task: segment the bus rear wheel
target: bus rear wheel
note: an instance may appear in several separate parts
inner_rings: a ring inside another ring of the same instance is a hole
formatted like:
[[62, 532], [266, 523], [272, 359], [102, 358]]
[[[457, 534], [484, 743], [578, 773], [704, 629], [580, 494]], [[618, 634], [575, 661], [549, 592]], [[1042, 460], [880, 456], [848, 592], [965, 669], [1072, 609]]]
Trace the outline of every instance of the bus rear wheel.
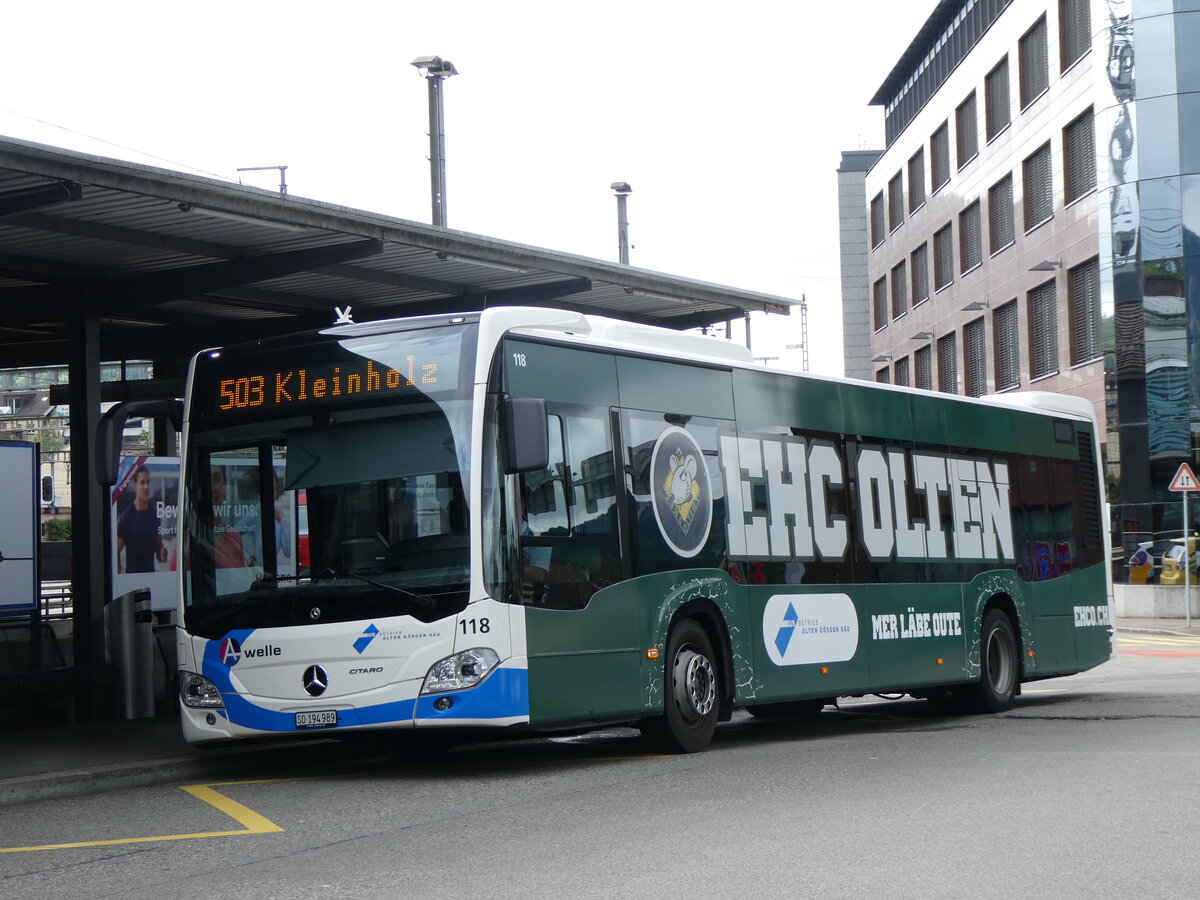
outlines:
[[675, 625], [668, 638], [664, 669], [664, 707], [662, 715], [643, 721], [639, 727], [645, 739], [655, 748], [668, 753], [688, 753], [700, 751], [712, 741], [719, 715], [720, 679], [710, 639], [702, 627], [694, 619], [687, 619]]
[[975, 711], [987, 713], [1001, 712], [1013, 707], [1019, 683], [1019, 669], [1018, 646], [1012, 622], [1005, 613], [997, 609], [992, 609], [985, 615], [980, 640], [980, 681], [972, 687], [970, 694], [971, 705]]

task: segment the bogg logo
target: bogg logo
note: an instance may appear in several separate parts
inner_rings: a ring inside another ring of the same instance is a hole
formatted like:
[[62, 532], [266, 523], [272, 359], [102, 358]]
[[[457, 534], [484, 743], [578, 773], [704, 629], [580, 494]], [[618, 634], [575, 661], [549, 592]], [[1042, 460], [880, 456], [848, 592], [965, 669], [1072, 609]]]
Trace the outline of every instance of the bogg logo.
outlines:
[[368, 625], [360, 637], [354, 641], [353, 646], [357, 653], [362, 654], [365, 650], [380, 632], [377, 626], [373, 623]]
[[857, 611], [850, 597], [843, 593], [826, 594], [781, 594], [772, 596], [765, 605], [762, 622], [762, 639], [768, 656], [776, 666], [791, 666], [851, 661], [857, 651], [859, 634]]

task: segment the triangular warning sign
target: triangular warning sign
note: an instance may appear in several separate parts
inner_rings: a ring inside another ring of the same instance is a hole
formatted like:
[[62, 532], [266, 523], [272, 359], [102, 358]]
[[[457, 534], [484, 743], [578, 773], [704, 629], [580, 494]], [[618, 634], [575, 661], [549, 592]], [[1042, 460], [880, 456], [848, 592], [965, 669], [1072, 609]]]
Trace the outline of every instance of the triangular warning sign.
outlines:
[[1174, 477], [1169, 487], [1170, 491], [1178, 492], [1189, 491], [1200, 491], [1200, 482], [1187, 463], [1182, 463]]

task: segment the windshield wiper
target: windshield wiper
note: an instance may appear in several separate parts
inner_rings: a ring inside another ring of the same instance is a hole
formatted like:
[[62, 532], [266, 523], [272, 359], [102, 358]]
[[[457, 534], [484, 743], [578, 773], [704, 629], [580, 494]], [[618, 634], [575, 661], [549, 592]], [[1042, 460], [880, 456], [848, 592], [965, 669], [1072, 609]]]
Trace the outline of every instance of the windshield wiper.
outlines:
[[413, 592], [399, 587], [374, 580], [355, 572], [343, 571], [338, 572], [328, 568], [321, 571], [313, 580], [315, 581], [345, 577], [356, 579], [365, 583], [387, 591], [397, 593], [411, 600], [418, 608], [428, 611], [435, 609], [436, 603], [434, 598], [426, 595]]

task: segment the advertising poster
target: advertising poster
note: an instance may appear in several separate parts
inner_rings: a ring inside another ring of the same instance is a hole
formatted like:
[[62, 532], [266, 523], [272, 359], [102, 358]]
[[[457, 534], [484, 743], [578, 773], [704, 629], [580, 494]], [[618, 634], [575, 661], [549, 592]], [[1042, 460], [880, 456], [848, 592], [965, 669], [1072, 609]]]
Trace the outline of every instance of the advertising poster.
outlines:
[[[176, 609], [179, 597], [177, 570], [181, 548], [178, 521], [180, 494], [178, 458], [123, 457], [111, 496], [113, 597], [141, 588], [150, 589], [153, 610]], [[264, 571], [258, 465], [252, 460], [228, 457], [211, 466], [218, 592], [231, 593], [247, 590]], [[296, 575], [296, 505], [293, 491], [282, 491], [283, 462], [274, 468], [274, 552], [279, 576]]]
[[122, 457], [117, 480], [111, 489], [110, 504], [112, 547], [113, 598], [119, 597], [133, 590], [149, 588], [153, 610], [175, 609], [178, 601], [178, 587], [175, 572], [178, 543], [177, 515], [179, 503], [179, 459], [164, 457]]
[[[215, 562], [218, 594], [246, 591], [264, 571], [263, 530], [261, 520], [263, 506], [260, 502], [260, 475], [256, 460], [214, 456], [210, 471], [214, 509]], [[284, 465], [282, 459], [273, 467], [274, 501], [274, 552], [277, 575], [294, 577], [297, 571], [296, 550], [296, 505], [293, 491], [283, 491]]]

